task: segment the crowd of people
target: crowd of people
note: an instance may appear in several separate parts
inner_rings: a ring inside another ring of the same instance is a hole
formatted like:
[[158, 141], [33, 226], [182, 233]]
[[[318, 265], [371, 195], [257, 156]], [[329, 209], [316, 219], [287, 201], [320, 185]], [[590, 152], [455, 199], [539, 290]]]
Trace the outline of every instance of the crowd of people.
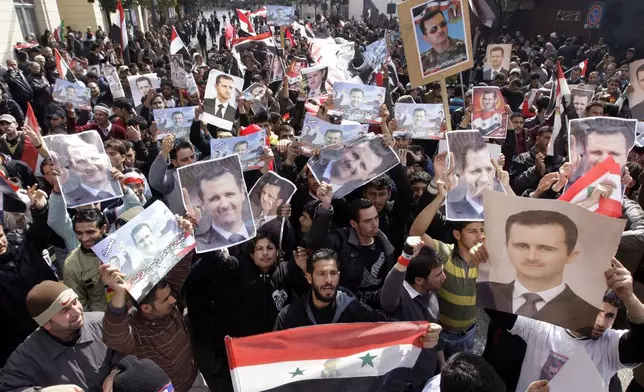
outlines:
[[[368, 21], [318, 15], [309, 20], [311, 35], [356, 43], [349, 67], [365, 82], [387, 87], [377, 124], [368, 129], [397, 154], [400, 163], [384, 174], [375, 176], [367, 157], [357, 154], [345, 165], [369, 181], [338, 199], [329, 183], [318, 182], [307, 163], [312, 155], [300, 141], [307, 111], [328, 122], [341, 120], [328, 115], [328, 101], [308, 98], [287, 75], [271, 81], [271, 50], [260, 40], [235, 57], [225, 28], [231, 23], [242, 31], [235, 10], [163, 20], [153, 32], [133, 31], [124, 54], [120, 42], [111, 42], [102, 29], [81, 33], [68, 26], [67, 38], [58, 42], [48, 31], [39, 39], [30, 36], [0, 71], [0, 189], [3, 193], [0, 226], [0, 391], [165, 391], [233, 391], [224, 336], [241, 337], [319, 324], [365, 322], [424, 321], [441, 328], [438, 346], [426, 348], [403, 380], [381, 379], [371, 390], [412, 391], [545, 391], [560, 367], [543, 371], [548, 354], [586, 350], [609, 391], [644, 392], [644, 352], [644, 195], [644, 148], [597, 143], [595, 154], [621, 160], [622, 211], [626, 226], [612, 266], [606, 273], [607, 289], [592, 332], [585, 335], [540, 321], [476, 306], [478, 265], [487, 262], [484, 221], [447, 221], [444, 208], [452, 172], [447, 152], [439, 152], [438, 140], [415, 139], [396, 132], [395, 105], [401, 103], [443, 103], [438, 84], [411, 88], [401, 35], [390, 34], [389, 59], [380, 69], [364, 68], [363, 48], [400, 28], [395, 18]], [[570, 98], [563, 103], [567, 117], [632, 117], [624, 94], [630, 90], [629, 64], [638, 57], [634, 48], [618, 54], [606, 43], [558, 35], [528, 37], [503, 27], [494, 39], [484, 38], [475, 46], [474, 67], [464, 74], [467, 85], [448, 85], [449, 99], [463, 103], [446, 116], [453, 130], [471, 128], [473, 86], [499, 86], [507, 105], [508, 128], [493, 175], [519, 197], [557, 199], [573, 172], [565, 148], [548, 153], [555, 115], [546, 116], [558, 62], [568, 74], [568, 85], [584, 84], [595, 93], [579, 114]], [[166, 204], [187, 236], [195, 231], [201, 212], [222, 215], [241, 206], [211, 198], [206, 211], [187, 207], [177, 170], [211, 158], [211, 140], [251, 134], [266, 131], [265, 170], [250, 170], [228, 183], [237, 189], [250, 189], [268, 169], [297, 185], [296, 194], [272, 212], [285, 218], [284, 230], [258, 230], [254, 237], [236, 246], [204, 253], [189, 253], [138, 302], [129, 296], [123, 272], [111, 264], [102, 264], [91, 248], [160, 199]], [[99, 134], [111, 167], [105, 182], [116, 184], [111, 191], [84, 190], [104, 201], [84, 205], [86, 193], [79, 194], [76, 208], [68, 208], [61, 188], [75, 172], [91, 180], [102, 166], [85, 158], [87, 152], [78, 147], [64, 167], [47, 148], [45, 136], [74, 134], [91, 130]], [[261, 110], [251, 110], [256, 103], [239, 96], [231, 130], [201, 121], [209, 71], [236, 72], [244, 81], [244, 90], [254, 83], [266, 85], [267, 105]], [[91, 90], [91, 111], [53, 101], [52, 88], [60, 76], [55, 50], [71, 63], [76, 80]], [[163, 137], [154, 120], [154, 110], [194, 105], [195, 113], [187, 138]], [[183, 64], [199, 87], [191, 93], [172, 84], [170, 65], [172, 26], [187, 48]], [[282, 57], [285, 65], [301, 62], [313, 67], [312, 38], [289, 26]], [[512, 44], [511, 62], [507, 73], [483, 73], [487, 43]], [[140, 102], [133, 101], [127, 77], [155, 73], [161, 88], [147, 88]], [[103, 71], [109, 64], [116, 68], [126, 97], [115, 98]], [[612, 191], [600, 183], [589, 196], [597, 203]], [[630, 385], [622, 385], [616, 372], [635, 367]], [[259, 15], [252, 22], [257, 33], [274, 31]], [[458, 176], [474, 175], [484, 169], [468, 165], [467, 156]], [[532, 89], [539, 95], [528, 105]], [[475, 353], [477, 339], [485, 351]], [[28, 110], [33, 109], [36, 123], [29, 119]], [[578, 65], [588, 59], [583, 74]], [[274, 37], [280, 46], [279, 28]]]

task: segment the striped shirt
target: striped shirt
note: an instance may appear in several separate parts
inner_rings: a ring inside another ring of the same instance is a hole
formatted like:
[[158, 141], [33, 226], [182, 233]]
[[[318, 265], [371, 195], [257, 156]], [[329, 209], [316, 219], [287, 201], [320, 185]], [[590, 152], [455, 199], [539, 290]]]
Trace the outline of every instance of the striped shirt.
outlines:
[[446, 244], [434, 239], [435, 250], [445, 257], [444, 272], [447, 277], [438, 293], [439, 299], [439, 310], [440, 314], [439, 321], [443, 328], [448, 331], [455, 332], [460, 332], [466, 330], [475, 323], [478, 311], [476, 305], [476, 282], [478, 275], [478, 270], [476, 266], [469, 266], [466, 261], [461, 258], [453, 244]]
[[[140, 359], [149, 359], [156, 363], [167, 375], [171, 380], [176, 392], [188, 392], [199, 374], [193, 354], [189, 336], [182, 315], [176, 305], [168, 316], [158, 319], [148, 319], [138, 312], [128, 313], [125, 308], [118, 309], [114, 308], [110, 304], [103, 319], [103, 340], [107, 346], [126, 355], [134, 355]], [[179, 291], [189, 273], [193, 254], [189, 254], [170, 271], [166, 277], [174, 296]]]

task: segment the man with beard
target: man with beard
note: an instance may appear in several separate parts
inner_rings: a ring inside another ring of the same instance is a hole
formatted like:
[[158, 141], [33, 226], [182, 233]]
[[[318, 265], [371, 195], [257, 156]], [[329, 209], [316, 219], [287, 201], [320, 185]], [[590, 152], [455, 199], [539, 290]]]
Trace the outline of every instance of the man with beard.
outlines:
[[342, 262], [340, 268], [342, 275], [341, 285], [353, 293], [363, 302], [370, 306], [379, 307], [378, 295], [387, 272], [395, 263], [395, 249], [388, 238], [379, 228], [379, 222], [378, 211], [371, 201], [361, 198], [355, 200], [348, 205], [350, 223], [350, 227], [331, 228], [331, 220], [334, 214], [334, 210], [331, 204], [333, 193], [330, 185], [323, 183], [317, 189], [317, 198], [321, 201], [321, 205], [316, 211], [313, 223], [308, 234], [307, 245], [309, 249], [329, 248], [339, 252]]
[[311, 286], [309, 294], [304, 296], [282, 309], [275, 323], [275, 331], [311, 325], [316, 325], [334, 323], [373, 322], [392, 321], [380, 312], [372, 309], [356, 299], [350, 292], [338, 287], [341, 273], [338, 264], [338, 254], [331, 249], [323, 248], [313, 253], [307, 260], [305, 277]]
[[16, 391], [39, 390], [44, 392], [51, 391], [93, 391], [102, 390], [102, 383], [122, 356], [103, 344], [101, 325], [104, 313], [94, 312], [86, 312], [74, 291], [62, 283], [47, 280], [38, 284], [29, 291], [26, 298], [26, 304], [29, 314], [40, 327], [35, 331], [13, 352], [0, 372], [0, 391]]

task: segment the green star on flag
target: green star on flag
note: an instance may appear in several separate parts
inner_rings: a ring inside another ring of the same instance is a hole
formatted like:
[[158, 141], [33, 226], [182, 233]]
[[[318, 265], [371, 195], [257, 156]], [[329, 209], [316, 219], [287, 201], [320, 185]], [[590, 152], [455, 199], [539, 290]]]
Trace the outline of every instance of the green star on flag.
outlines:
[[292, 375], [292, 379], [293, 378], [297, 376], [303, 376], [303, 372], [307, 369], [300, 370], [298, 366], [294, 372], [290, 372], [288, 373]]
[[365, 356], [361, 357], [358, 358], [361, 360], [362, 360], [361, 368], [367, 365], [369, 365], [374, 368], [373, 361], [377, 356], [371, 356], [368, 352]]

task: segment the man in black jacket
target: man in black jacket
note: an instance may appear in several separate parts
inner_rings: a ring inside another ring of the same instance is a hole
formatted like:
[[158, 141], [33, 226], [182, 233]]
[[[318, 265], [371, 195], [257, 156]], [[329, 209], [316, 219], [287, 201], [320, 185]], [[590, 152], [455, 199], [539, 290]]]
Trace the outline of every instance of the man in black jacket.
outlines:
[[[379, 220], [379, 228], [391, 242], [395, 249], [395, 254], [399, 254], [402, 250], [402, 246], [405, 232], [404, 230], [406, 221], [413, 209], [413, 193], [403, 165], [399, 164], [392, 169], [386, 174], [380, 176], [364, 186], [363, 191], [363, 197], [371, 202], [375, 207], [378, 212]], [[396, 187], [396, 194], [395, 201], [390, 201], [393, 186], [392, 179]]]
[[32, 201], [31, 214], [33, 220], [30, 227], [26, 230], [23, 240], [13, 246], [8, 240], [2, 224], [0, 224], [0, 312], [3, 316], [3, 321], [0, 325], [0, 367], [2, 367], [9, 356], [18, 345], [38, 327], [28, 312], [26, 306], [26, 295], [35, 285], [45, 280], [57, 280], [52, 270], [43, 258], [42, 252], [54, 236], [53, 232], [47, 225], [47, 204], [46, 197], [37, 190], [30, 194]]
[[280, 311], [275, 324], [275, 331], [286, 329], [312, 325], [335, 323], [370, 322], [391, 321], [388, 317], [357, 300], [350, 291], [338, 287], [341, 274], [338, 263], [338, 254], [330, 249], [319, 249], [307, 261], [307, 268], [306, 278], [311, 286], [310, 293], [300, 298]]
[[8, 86], [12, 97], [20, 106], [23, 112], [26, 112], [27, 107], [27, 103], [33, 99], [33, 91], [26, 77], [18, 67], [17, 61], [11, 59], [6, 62], [8, 70], [4, 77], [4, 79]]
[[365, 199], [358, 199], [349, 204], [349, 211], [350, 227], [331, 229], [331, 223], [333, 212], [331, 201], [333, 196], [331, 186], [323, 182], [317, 189], [317, 196], [321, 203], [316, 212], [308, 237], [307, 246], [312, 249], [330, 248], [338, 252], [342, 261], [340, 268], [341, 274], [341, 285], [354, 292], [359, 299], [369, 305], [379, 309], [378, 295], [388, 271], [395, 265], [395, 257], [394, 248], [383, 232], [379, 230], [378, 212], [371, 202]]

